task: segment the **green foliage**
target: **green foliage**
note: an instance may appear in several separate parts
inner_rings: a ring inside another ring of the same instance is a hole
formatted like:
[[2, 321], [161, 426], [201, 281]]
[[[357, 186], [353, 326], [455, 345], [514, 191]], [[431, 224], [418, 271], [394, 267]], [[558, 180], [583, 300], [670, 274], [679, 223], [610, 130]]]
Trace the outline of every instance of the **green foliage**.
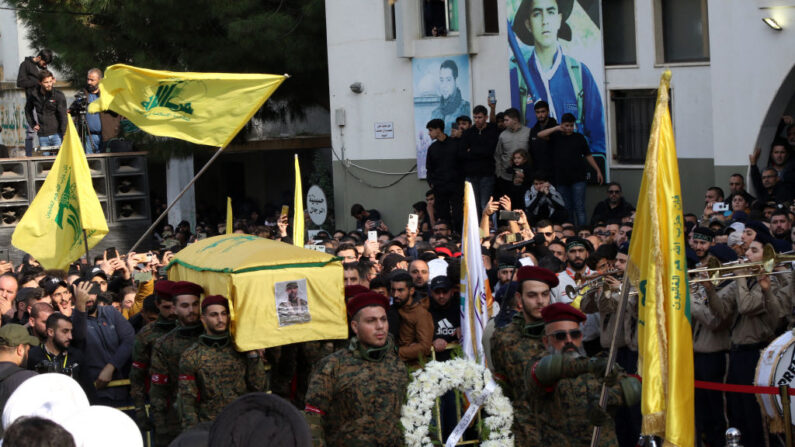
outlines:
[[53, 65], [75, 85], [84, 85], [86, 71], [92, 67], [106, 67], [116, 62], [154, 69], [178, 71], [290, 74], [291, 78], [280, 87], [259, 114], [264, 118], [285, 117], [288, 113], [300, 116], [306, 107], [318, 105], [328, 108], [328, 94], [324, 0], [157, 0], [147, 1], [125, 0], [7, 0], [10, 6], [19, 8], [18, 15], [29, 28], [29, 37], [34, 48], [50, 48], [57, 54]]

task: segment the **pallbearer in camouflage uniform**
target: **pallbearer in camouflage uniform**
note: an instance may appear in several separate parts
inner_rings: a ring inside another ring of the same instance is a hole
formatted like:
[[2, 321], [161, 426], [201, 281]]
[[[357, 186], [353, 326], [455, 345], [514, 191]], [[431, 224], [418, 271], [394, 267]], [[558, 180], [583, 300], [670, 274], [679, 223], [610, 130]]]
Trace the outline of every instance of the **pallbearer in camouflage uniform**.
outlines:
[[200, 423], [214, 420], [225, 406], [246, 393], [264, 391], [267, 383], [264, 365], [260, 354], [256, 351], [241, 353], [236, 350], [229, 332], [229, 305], [227, 299], [219, 295], [205, 296], [201, 306], [201, 320], [205, 328], [205, 333], [199, 336], [199, 340], [184, 352], [179, 362], [178, 391], [177, 401], [183, 431]]
[[147, 325], [137, 333], [132, 356], [132, 367], [130, 373], [131, 396], [135, 406], [136, 420], [143, 431], [148, 431], [151, 427], [145, 408], [148, 398], [149, 386], [149, 371], [151, 358], [152, 346], [156, 340], [176, 327], [176, 316], [173, 309], [171, 289], [173, 281], [161, 280], [155, 284], [156, 305], [159, 311], [157, 320]]
[[507, 396], [511, 399], [514, 410], [514, 423], [512, 428], [517, 446], [531, 446], [542, 445], [538, 427], [545, 424], [546, 415], [524, 398], [527, 391], [525, 370], [546, 353], [541, 340], [544, 329], [541, 310], [550, 303], [550, 288], [558, 286], [558, 278], [552, 271], [538, 267], [524, 266], [517, 271], [518, 289], [515, 300], [519, 311], [510, 324], [496, 330], [491, 340], [491, 350], [493, 362], [493, 370]]
[[[601, 426], [599, 446], [618, 446], [613, 419], [609, 413], [597, 406], [607, 362], [607, 357], [587, 358], [583, 346], [583, 333], [580, 325], [586, 321], [586, 315], [568, 304], [554, 303], [544, 308], [542, 314], [546, 327], [542, 341], [550, 354], [537, 362], [525, 371], [529, 390], [526, 399], [547, 415], [547, 424], [537, 426], [543, 445], [568, 446], [584, 446], [590, 444], [594, 425]], [[617, 368], [609, 377], [607, 407], [612, 412], [616, 407], [633, 405], [639, 402], [641, 393], [640, 382]]]
[[313, 373], [308, 387], [305, 410], [316, 441], [332, 447], [373, 446], [382, 447], [403, 446], [403, 434], [399, 424], [401, 407], [405, 398], [408, 379], [406, 366], [399, 358], [393, 342], [389, 336], [387, 315], [388, 303], [387, 298], [373, 291], [354, 296], [347, 304], [350, 326], [355, 335], [350, 341], [349, 346], [324, 358]]
[[177, 327], [160, 338], [154, 344], [152, 350], [152, 359], [150, 368], [151, 378], [150, 398], [151, 402], [151, 414], [155, 429], [155, 446], [160, 447], [166, 447], [181, 432], [181, 425], [176, 408], [177, 382], [179, 360], [183, 352], [196, 341], [204, 331], [199, 319], [199, 299], [203, 291], [202, 287], [191, 282], [181, 281], [173, 284], [172, 289], [172, 297], [178, 322]]

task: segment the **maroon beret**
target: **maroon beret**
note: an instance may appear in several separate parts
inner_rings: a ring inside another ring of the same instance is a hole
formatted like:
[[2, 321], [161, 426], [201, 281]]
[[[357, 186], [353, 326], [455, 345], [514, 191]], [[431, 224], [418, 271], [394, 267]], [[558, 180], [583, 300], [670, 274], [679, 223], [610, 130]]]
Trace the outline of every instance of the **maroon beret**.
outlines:
[[547, 284], [552, 288], [558, 286], [559, 282], [557, 275], [553, 272], [545, 268], [533, 266], [522, 266], [517, 273], [517, 281], [520, 285], [523, 281], [532, 280], [543, 282]]
[[579, 323], [586, 321], [586, 315], [582, 312], [569, 304], [561, 303], [553, 303], [543, 308], [541, 312], [544, 323], [550, 323], [558, 321], [571, 321]]
[[365, 307], [370, 306], [380, 306], [386, 311], [388, 311], [389, 305], [388, 299], [384, 296], [378, 293], [368, 291], [368, 292], [357, 294], [347, 302], [347, 312], [350, 319], [359, 311]]
[[203, 289], [200, 285], [187, 281], [180, 281], [174, 283], [171, 288], [171, 294], [175, 297], [181, 295], [190, 295], [199, 296], [203, 293]]
[[345, 286], [344, 293], [345, 298], [351, 298], [356, 295], [369, 292], [371, 290], [366, 287], [356, 284], [358, 285], [351, 285]]
[[211, 305], [221, 305], [227, 309], [228, 312], [229, 308], [228, 300], [224, 297], [220, 295], [210, 295], [205, 297], [201, 304], [201, 310], [203, 311]]
[[173, 281], [165, 280], [158, 280], [154, 286], [154, 290], [157, 296], [161, 299], [171, 299], [173, 295], [172, 288], [175, 283]]

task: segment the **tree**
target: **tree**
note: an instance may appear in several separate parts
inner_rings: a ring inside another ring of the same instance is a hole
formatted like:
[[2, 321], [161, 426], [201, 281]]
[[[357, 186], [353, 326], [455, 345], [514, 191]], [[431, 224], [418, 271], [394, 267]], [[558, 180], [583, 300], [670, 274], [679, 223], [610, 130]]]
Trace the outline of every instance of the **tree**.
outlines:
[[299, 116], [308, 106], [319, 105], [328, 109], [328, 83], [324, 0], [164, 0], [150, 1], [126, 0], [7, 0], [8, 4], [17, 8], [18, 15], [29, 28], [29, 39], [35, 48], [51, 48], [57, 56], [53, 65], [76, 85], [83, 85], [88, 68], [122, 63], [153, 69], [177, 71], [265, 73], [279, 74], [289, 73], [292, 77], [279, 88], [261, 112], [261, 117], [284, 116], [288, 113]]

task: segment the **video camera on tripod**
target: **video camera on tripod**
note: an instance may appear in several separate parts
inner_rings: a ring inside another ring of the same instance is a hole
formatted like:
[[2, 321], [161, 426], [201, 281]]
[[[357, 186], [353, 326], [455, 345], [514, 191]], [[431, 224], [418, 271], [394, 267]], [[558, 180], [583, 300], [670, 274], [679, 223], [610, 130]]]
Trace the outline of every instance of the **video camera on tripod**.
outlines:
[[86, 90], [79, 90], [74, 96], [74, 100], [69, 107], [68, 112], [74, 118], [76, 130], [83, 145], [87, 150], [88, 153], [94, 153], [98, 151], [98, 148], [92, 139], [91, 134], [86, 119], [87, 109], [89, 102]]

